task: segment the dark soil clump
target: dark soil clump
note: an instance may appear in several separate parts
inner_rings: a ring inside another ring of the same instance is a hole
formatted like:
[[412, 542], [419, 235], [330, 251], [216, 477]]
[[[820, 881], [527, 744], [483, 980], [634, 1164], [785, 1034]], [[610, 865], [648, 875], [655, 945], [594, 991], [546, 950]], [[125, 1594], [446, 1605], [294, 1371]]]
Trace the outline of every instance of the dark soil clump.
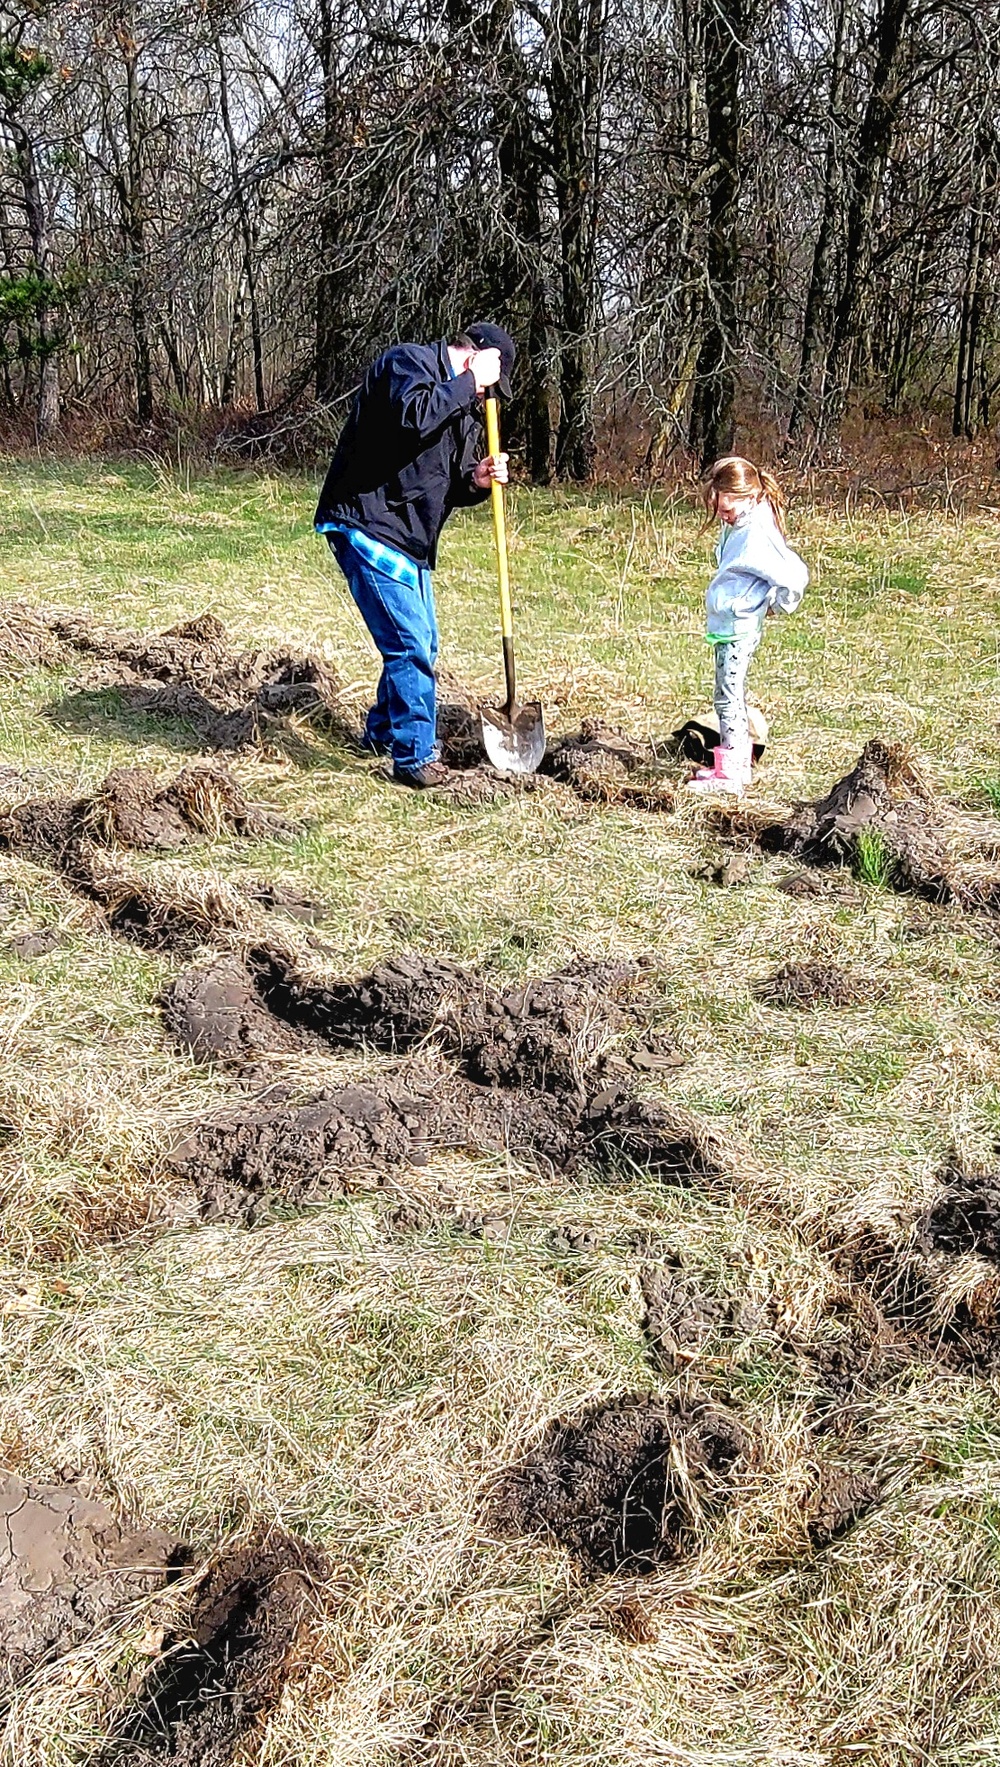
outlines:
[[917, 1222], [917, 1242], [924, 1251], [942, 1253], [954, 1256], [972, 1252], [994, 1263], [1000, 1263], [1000, 1174], [977, 1175], [950, 1165], [941, 1175], [942, 1192]]
[[507, 1536], [544, 1532], [561, 1544], [589, 1570], [642, 1574], [695, 1548], [707, 1522], [729, 1499], [738, 1467], [749, 1457], [749, 1441], [735, 1417], [712, 1405], [630, 1395], [551, 1425], [541, 1446], [520, 1465], [503, 1474], [492, 1496], [493, 1524]]
[[805, 1010], [820, 1006], [847, 1007], [875, 997], [874, 984], [849, 974], [834, 964], [812, 960], [786, 963], [774, 975], [759, 983], [753, 989], [754, 997], [760, 1002], [781, 1008]]
[[[256, 1068], [264, 1055], [330, 1047], [414, 1052], [433, 1041], [454, 1067], [414, 1066], [400, 1085], [380, 1080], [350, 1091], [349, 1121], [343, 1121], [343, 1094], [325, 1093], [293, 1107], [273, 1092], [245, 1110], [191, 1130], [183, 1165], [212, 1209], [246, 1215], [249, 1196], [310, 1200], [350, 1171], [381, 1174], [405, 1160], [423, 1164], [433, 1151], [446, 1149], [515, 1157], [567, 1174], [587, 1165], [611, 1180], [626, 1180], [636, 1168], [665, 1184], [692, 1184], [717, 1175], [721, 1167], [713, 1143], [685, 1116], [631, 1094], [619, 1081], [592, 1089], [628, 1060], [611, 1056], [607, 1045], [641, 1034], [650, 1043], [642, 1002], [627, 998], [643, 974], [635, 965], [582, 963], [504, 995], [455, 964], [413, 957], [389, 960], [355, 982], [324, 983], [306, 975], [276, 947], [257, 947], [245, 965], [231, 955], [184, 973], [166, 988], [160, 1002], [168, 1031], [196, 1059]], [[632, 1051], [636, 1065], [661, 1059], [645, 1049]], [[223, 1204], [219, 1186], [228, 1187], [230, 1202]]]
[[811, 1506], [809, 1520], [809, 1534], [812, 1544], [819, 1549], [842, 1537], [877, 1503], [881, 1493], [880, 1483], [868, 1473], [828, 1468], [821, 1474]]
[[180, 1767], [230, 1767], [277, 1702], [300, 1660], [311, 1624], [321, 1614], [330, 1568], [324, 1554], [304, 1541], [278, 1532], [222, 1554], [197, 1588], [184, 1627], [165, 1639], [163, 1656], [147, 1677], [137, 1709], [120, 1727], [118, 1744], [104, 1760], [134, 1767], [168, 1761]]
[[246, 966], [236, 957], [224, 956], [205, 967], [184, 972], [165, 989], [161, 1002], [165, 1024], [175, 1041], [198, 1062], [224, 1061], [245, 1062], [271, 1052], [292, 1052], [319, 1045], [319, 1040], [297, 1026], [274, 1015], [262, 999]]
[[72, 1484], [45, 1485], [0, 1472], [0, 1700], [40, 1664], [75, 1647], [133, 1601], [162, 1587], [178, 1554], [178, 1543], [157, 1529], [125, 1530], [106, 1507]]
[[[391, 1079], [381, 1077], [293, 1102], [274, 1087], [245, 1103], [192, 1126], [167, 1157], [167, 1167], [195, 1186], [203, 1214], [254, 1223], [274, 1205], [303, 1207], [353, 1187], [358, 1180], [379, 1183], [403, 1165], [424, 1165], [434, 1152], [465, 1151], [477, 1156], [512, 1157], [566, 1176], [588, 1166], [609, 1177], [620, 1172], [620, 1150], [613, 1140], [614, 1163], [601, 1133], [602, 1122], [538, 1090], [479, 1087], [461, 1076], [418, 1065]], [[651, 1175], [664, 1183], [692, 1183], [699, 1174], [718, 1171], [691, 1124], [651, 1105], [641, 1105], [625, 1096], [617, 1106], [620, 1119], [641, 1108]], [[247, 1061], [256, 1054], [253, 1026], [243, 1030]]]
[[675, 784], [664, 776], [651, 745], [637, 742], [623, 732], [596, 720], [584, 720], [579, 732], [564, 736], [548, 751], [542, 766], [553, 778], [571, 785], [578, 796], [588, 801], [652, 811], [673, 811], [675, 801]]
[[530, 1086], [555, 1093], [583, 1093], [587, 1083], [617, 1069], [673, 1057], [673, 1046], [649, 1031], [640, 992], [644, 977], [640, 966], [626, 962], [591, 963], [581, 960], [556, 975], [502, 993], [478, 977], [446, 961], [403, 956], [388, 960], [357, 980], [326, 985], [304, 975], [279, 951], [260, 947], [250, 952], [249, 964], [264, 1005], [285, 1022], [315, 1033], [332, 1045], [367, 1046], [389, 1052], [410, 1050], [432, 1038], [461, 1064], [465, 1076], [479, 1084], [505, 1087]]
[[643, 1324], [654, 1362], [667, 1372], [686, 1366], [695, 1359], [704, 1340], [728, 1315], [727, 1306], [703, 1294], [680, 1270], [651, 1265], [643, 1268], [639, 1276], [646, 1310]]
[[167, 786], [158, 786], [153, 774], [144, 767], [124, 767], [112, 771], [91, 797], [36, 799], [16, 804], [0, 816], [0, 849], [22, 852], [54, 864], [71, 878], [80, 849], [88, 843], [103, 847], [120, 846], [144, 851], [176, 849], [198, 838], [229, 833], [248, 839], [286, 837], [295, 832], [293, 825], [263, 807], [248, 802], [238, 784], [224, 768], [209, 764], [185, 767]]
[[[964, 826], [953, 808], [940, 800], [901, 747], [877, 739], [868, 742], [854, 767], [821, 799], [798, 806], [788, 818], [752, 807], [718, 807], [711, 812], [712, 826], [733, 836], [750, 837], [763, 851], [789, 854], [818, 867], [851, 867], [859, 879], [916, 893], [936, 902], [995, 910], [1000, 898], [1000, 882], [994, 873], [985, 874], [961, 858], [962, 845], [976, 844], [976, 831], [966, 817]], [[806, 887], [798, 874], [781, 882], [787, 893], [806, 894]]]

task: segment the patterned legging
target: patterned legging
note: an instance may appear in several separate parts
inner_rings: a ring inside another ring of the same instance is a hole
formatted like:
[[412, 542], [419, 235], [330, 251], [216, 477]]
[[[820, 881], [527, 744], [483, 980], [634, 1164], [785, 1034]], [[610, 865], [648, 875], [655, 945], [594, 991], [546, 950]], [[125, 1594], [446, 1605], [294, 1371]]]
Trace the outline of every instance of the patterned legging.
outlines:
[[715, 681], [714, 704], [719, 721], [721, 745], [727, 748], [744, 745], [749, 737], [749, 729], [745, 693], [748, 668], [761, 638], [761, 627], [755, 631], [715, 645]]

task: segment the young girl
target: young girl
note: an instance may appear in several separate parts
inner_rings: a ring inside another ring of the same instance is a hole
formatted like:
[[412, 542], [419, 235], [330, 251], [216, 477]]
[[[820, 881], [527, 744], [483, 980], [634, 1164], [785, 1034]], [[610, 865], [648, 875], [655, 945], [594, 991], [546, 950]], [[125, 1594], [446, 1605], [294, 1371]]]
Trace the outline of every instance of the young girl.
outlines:
[[716, 551], [717, 569], [707, 591], [707, 634], [715, 653], [715, 707], [721, 729], [712, 767], [699, 769], [686, 788], [696, 792], [728, 791], [738, 794], [751, 782], [751, 747], [745, 693], [748, 666], [758, 645], [765, 615], [795, 612], [809, 578], [806, 566], [786, 542], [783, 494], [772, 475], [739, 456], [727, 456], [714, 463], [704, 494], [709, 518], [723, 523]]

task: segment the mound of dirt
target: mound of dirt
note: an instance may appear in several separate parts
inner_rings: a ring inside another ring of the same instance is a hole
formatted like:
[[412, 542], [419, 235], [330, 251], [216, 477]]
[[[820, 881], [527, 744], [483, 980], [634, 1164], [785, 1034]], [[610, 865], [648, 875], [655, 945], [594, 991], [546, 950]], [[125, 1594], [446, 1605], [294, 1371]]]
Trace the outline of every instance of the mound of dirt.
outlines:
[[203, 1215], [211, 1219], [236, 1219], [252, 1225], [274, 1200], [300, 1208], [343, 1186], [344, 1175], [364, 1172], [382, 1174], [413, 1159], [424, 1139], [427, 1100], [409, 1095], [401, 1085], [381, 1081], [376, 1085], [354, 1086], [323, 1092], [303, 1103], [290, 1105], [266, 1098], [219, 1115], [189, 1130], [167, 1157], [169, 1169], [195, 1185]]
[[708, 1522], [729, 1500], [739, 1465], [749, 1458], [749, 1440], [734, 1416], [714, 1406], [630, 1394], [550, 1426], [541, 1445], [525, 1461], [502, 1474], [490, 1501], [493, 1524], [505, 1536], [548, 1533], [588, 1569], [639, 1574], [682, 1556], [696, 1545]]
[[566, 735], [549, 748], [542, 766], [551, 777], [569, 784], [580, 797], [588, 801], [652, 811], [672, 811], [675, 800], [675, 784], [664, 776], [651, 745], [635, 741], [619, 730], [594, 719], [584, 721], [579, 731]]
[[917, 1242], [924, 1251], [943, 1253], [954, 1256], [972, 1252], [995, 1263], [1000, 1263], [1000, 1174], [972, 1174], [950, 1164], [940, 1176], [942, 1191], [916, 1224]]
[[133, 1601], [162, 1587], [179, 1556], [178, 1543], [158, 1529], [124, 1529], [105, 1506], [72, 1484], [44, 1485], [4, 1472], [0, 1474], [0, 1699], [47, 1659], [65, 1654]]
[[[851, 866], [860, 877], [914, 892], [933, 901], [995, 911], [1000, 903], [1000, 881], [992, 865], [985, 869], [975, 856], [984, 848], [992, 853], [996, 847], [996, 829], [952, 807], [937, 796], [903, 748], [877, 739], [868, 742], [854, 767], [821, 799], [798, 806], [788, 818], [747, 806], [718, 806], [711, 813], [712, 825], [720, 832], [754, 840], [764, 851], [788, 853], [817, 866]], [[782, 880], [787, 893], [805, 894], [803, 883], [798, 878]]]
[[670, 1372], [687, 1365], [694, 1360], [703, 1341], [717, 1325], [727, 1317], [728, 1310], [725, 1305], [703, 1294], [680, 1270], [659, 1265], [647, 1265], [639, 1273], [645, 1308], [643, 1326], [655, 1364]]
[[557, 974], [502, 993], [476, 975], [446, 961], [412, 956], [393, 957], [355, 981], [325, 985], [303, 974], [280, 950], [258, 947], [249, 953], [249, 968], [262, 1001], [281, 1021], [316, 1034], [332, 1045], [365, 1046], [390, 1052], [410, 1049], [433, 1038], [459, 1062], [466, 1077], [482, 1085], [509, 1087], [528, 1086], [555, 1093], [582, 1093], [589, 1082], [633, 1065], [640, 1068], [674, 1065], [677, 1058], [672, 1042], [648, 1028], [652, 1006], [642, 967], [633, 963], [577, 961]]
[[247, 839], [286, 838], [295, 832], [294, 826], [268, 809], [248, 802], [237, 782], [225, 768], [206, 763], [183, 768], [169, 784], [160, 787], [151, 771], [141, 766], [114, 769], [90, 797], [31, 799], [13, 805], [0, 816], [0, 848], [48, 861], [71, 876], [80, 845], [119, 846], [139, 850], [176, 849], [196, 838], [232, 833]]
[[880, 1482], [867, 1472], [828, 1467], [821, 1472], [810, 1506], [808, 1527], [811, 1543], [819, 1549], [842, 1537], [877, 1503], [881, 1493]]
[[[302, 1207], [350, 1187], [359, 1179], [377, 1183], [404, 1164], [424, 1165], [434, 1152], [463, 1151], [478, 1156], [511, 1157], [567, 1176], [586, 1166], [612, 1179], [624, 1171], [626, 1158], [663, 1184], [689, 1184], [720, 1169], [697, 1126], [687, 1119], [623, 1094], [591, 1116], [577, 1104], [530, 1088], [480, 1087], [460, 1076], [416, 1064], [391, 1078], [379, 1076], [359, 1085], [325, 1091], [293, 1103], [274, 1088], [188, 1128], [166, 1158], [167, 1168], [194, 1185], [203, 1214], [253, 1224], [273, 1205]], [[643, 1141], [622, 1154], [623, 1127], [639, 1117]]]
[[273, 1052], [292, 1052], [321, 1043], [306, 1030], [274, 1014], [263, 1001], [246, 966], [235, 956], [222, 956], [203, 968], [186, 971], [169, 984], [160, 998], [166, 1028], [182, 1049], [198, 1062], [225, 1061], [240, 1063]]
[[265, 1717], [273, 1710], [303, 1655], [311, 1623], [321, 1615], [331, 1568], [324, 1554], [301, 1539], [277, 1532], [221, 1554], [197, 1588], [183, 1627], [165, 1639], [162, 1657], [148, 1675], [135, 1710], [119, 1726], [119, 1737], [104, 1760], [132, 1767], [169, 1761], [180, 1767], [227, 1767], [243, 1754]]
[[356, 744], [360, 735], [338, 704], [339, 684], [333, 670], [318, 656], [286, 650], [240, 652], [219, 620], [208, 613], [158, 634], [142, 634], [106, 626], [80, 610], [25, 609], [6, 603], [0, 610], [0, 674], [45, 665], [55, 666], [84, 655], [94, 664], [81, 686], [88, 692], [113, 687], [125, 709], [145, 712], [186, 724], [207, 748], [232, 751], [262, 743], [280, 722], [294, 716], [326, 727], [334, 734]]
[[849, 974], [834, 964], [815, 960], [800, 962], [788, 962], [773, 974], [753, 987], [753, 996], [763, 1003], [782, 1008], [806, 1010], [823, 1005], [838, 1007], [847, 1007], [875, 997], [875, 984]]

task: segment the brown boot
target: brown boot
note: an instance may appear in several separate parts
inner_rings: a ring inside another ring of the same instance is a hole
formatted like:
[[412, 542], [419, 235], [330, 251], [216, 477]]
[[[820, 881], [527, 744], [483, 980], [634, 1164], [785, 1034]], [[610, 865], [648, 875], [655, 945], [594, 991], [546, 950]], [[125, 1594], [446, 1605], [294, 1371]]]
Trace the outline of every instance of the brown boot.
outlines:
[[440, 788], [450, 782], [452, 770], [440, 761], [429, 761], [419, 768], [413, 769], [404, 769], [394, 764], [391, 775], [393, 782], [417, 790]]

